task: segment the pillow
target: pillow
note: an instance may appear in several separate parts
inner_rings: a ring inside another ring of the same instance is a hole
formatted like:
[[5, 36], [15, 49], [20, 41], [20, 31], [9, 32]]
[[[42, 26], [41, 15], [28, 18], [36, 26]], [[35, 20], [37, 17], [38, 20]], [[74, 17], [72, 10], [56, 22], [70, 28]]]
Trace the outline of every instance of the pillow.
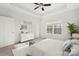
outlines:
[[67, 49], [72, 47], [72, 45], [78, 44], [79, 46], [79, 40], [75, 39], [73, 40], [68, 40], [64, 42], [64, 50], [68, 51], [67, 50]]
[[75, 39], [73, 40], [69, 40], [65, 41], [64, 46], [64, 51], [69, 52], [69, 56], [79, 56], [79, 40]]
[[63, 47], [64, 51], [70, 52], [71, 45], [71, 41], [69, 40], [68, 40], [64, 42], [64, 49]]
[[73, 45], [71, 49], [71, 53], [70, 51], [69, 56], [79, 56], [79, 45]]

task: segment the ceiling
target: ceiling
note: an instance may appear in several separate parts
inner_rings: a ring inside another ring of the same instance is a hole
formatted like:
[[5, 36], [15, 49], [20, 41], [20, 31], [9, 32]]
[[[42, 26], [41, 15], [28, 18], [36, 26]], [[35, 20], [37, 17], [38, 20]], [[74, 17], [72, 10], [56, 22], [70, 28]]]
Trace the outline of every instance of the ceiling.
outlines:
[[33, 3], [11, 3], [11, 5], [15, 6], [24, 10], [33, 14], [43, 16], [43, 15], [50, 14], [52, 12], [53, 13], [66, 9], [66, 7], [67, 5], [63, 3], [51, 3], [51, 6], [46, 6], [44, 7], [45, 11], [42, 11], [41, 8], [39, 8], [35, 10], [33, 9], [38, 5], [36, 5]]
[[37, 6], [33, 3], [3, 3], [1, 4], [0, 2], [0, 15], [8, 15], [12, 16], [10, 15], [14, 16], [12, 15], [17, 16], [23, 14], [25, 14], [26, 17], [26, 14], [37, 17], [44, 16], [48, 16], [53, 14], [54, 15], [58, 13], [60, 13], [65, 10], [68, 10], [74, 8], [79, 8], [79, 3], [51, 3], [51, 6], [46, 6], [44, 7], [45, 11], [42, 11], [41, 8], [39, 8], [35, 10], [33, 9]]

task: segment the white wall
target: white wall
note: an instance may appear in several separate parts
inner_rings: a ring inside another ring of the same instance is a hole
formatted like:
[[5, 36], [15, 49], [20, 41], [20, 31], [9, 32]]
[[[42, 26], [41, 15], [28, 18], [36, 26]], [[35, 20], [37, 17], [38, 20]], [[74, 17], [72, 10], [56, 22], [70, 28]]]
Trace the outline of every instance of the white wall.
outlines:
[[[0, 4], [0, 16], [4, 17], [2, 16], [13, 19], [15, 23], [15, 27], [16, 31], [15, 29], [16, 34], [15, 35], [16, 37], [15, 42], [17, 42], [21, 39], [20, 36], [20, 30], [19, 32], [20, 28], [20, 25], [22, 22], [24, 20], [28, 22], [28, 21], [31, 22], [32, 22], [32, 31], [35, 35], [35, 37], [39, 37], [39, 22], [40, 18], [35, 16], [31, 14], [29, 14], [26, 12], [20, 9], [15, 7], [8, 4]], [[0, 44], [1, 46], [2, 44], [0, 42]], [[3, 41], [3, 40], [4, 39], [0, 40]], [[6, 18], [6, 20], [7, 20], [7, 19]], [[6, 44], [6, 46], [7, 46], [7, 45]], [[2, 46], [2, 47], [3, 47], [4, 46]]]
[[[79, 9], [70, 9], [72, 10], [68, 10], [64, 12], [58, 14], [46, 16], [44, 16], [42, 21], [40, 22], [42, 22], [41, 27], [41, 35], [42, 37], [53, 38], [60, 39], [64, 40], [69, 39], [69, 32], [67, 26], [67, 22], [71, 22], [74, 23], [79, 26]], [[49, 34], [46, 33], [46, 23], [56, 23], [54, 22], [58, 22], [62, 24], [63, 24], [62, 33], [61, 35], [57, 35]]]
[[[45, 37], [50, 38], [55, 38], [64, 40], [69, 38], [69, 36], [68, 31], [66, 26], [68, 25], [65, 23], [69, 22], [73, 22], [77, 24], [78, 26], [79, 24], [79, 10], [78, 12], [79, 9], [78, 8], [74, 9], [73, 8], [72, 6], [71, 8], [72, 4], [70, 5], [69, 3], [67, 6], [68, 9], [66, 9], [67, 11], [60, 12], [55, 14], [55, 12], [53, 15], [52, 11], [50, 16], [50, 14], [48, 15], [42, 16], [38, 16], [30, 13], [21, 9], [16, 7], [9, 4], [0, 4], [0, 16], [4, 16], [9, 18], [14, 19], [15, 23], [16, 32], [15, 30], [16, 34], [16, 37], [15, 42], [17, 42], [21, 39], [20, 38], [19, 32], [20, 33], [19, 31], [20, 25], [23, 20], [32, 22], [32, 32], [34, 32], [35, 36], [35, 37], [39, 37], [39, 35], [42, 37], [47, 38]], [[63, 24], [63, 31], [62, 35], [50, 35], [46, 33], [46, 23], [56, 23], [54, 22], [59, 22]]]
[[16, 32], [14, 19], [8, 17], [0, 16], [0, 47], [3, 47], [8, 45], [13, 44], [17, 41], [15, 41], [16, 39]]
[[[35, 37], [39, 37], [39, 20], [36, 18], [35, 18], [28, 16], [27, 17], [23, 16], [21, 17], [14, 17], [14, 18], [16, 22], [16, 26], [18, 34], [19, 34], [20, 26], [20, 25], [24, 20], [28, 22], [31, 22], [32, 24], [32, 28], [31, 29], [32, 31], [30, 32], [33, 32], [35, 36]], [[18, 38], [19, 38], [19, 37], [18, 36]]]

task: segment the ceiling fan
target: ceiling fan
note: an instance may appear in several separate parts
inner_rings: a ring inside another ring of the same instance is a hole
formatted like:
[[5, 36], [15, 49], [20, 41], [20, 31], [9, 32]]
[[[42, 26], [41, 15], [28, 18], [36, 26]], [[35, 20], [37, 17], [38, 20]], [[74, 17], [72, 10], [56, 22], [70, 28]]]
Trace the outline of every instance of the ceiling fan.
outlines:
[[41, 3], [33, 3], [38, 6], [34, 8], [34, 10], [39, 9], [37, 8], [41, 7], [41, 10], [44, 11], [44, 9], [45, 11], [44, 6], [51, 6], [51, 4], [47, 4]]

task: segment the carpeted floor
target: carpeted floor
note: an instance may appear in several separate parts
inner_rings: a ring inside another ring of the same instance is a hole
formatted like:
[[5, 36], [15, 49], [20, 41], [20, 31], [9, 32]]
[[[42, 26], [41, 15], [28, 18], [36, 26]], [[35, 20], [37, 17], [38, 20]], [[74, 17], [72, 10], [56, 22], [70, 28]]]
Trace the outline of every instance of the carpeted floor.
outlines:
[[13, 46], [12, 44], [11, 46], [7, 46], [7, 47], [0, 48], [0, 56], [13, 56], [12, 50]]
[[[12, 49], [16, 49], [14, 47], [14, 45], [17, 45], [15, 44], [11, 45], [6, 47], [0, 48], [0, 56], [13, 56]], [[31, 45], [40, 41], [44, 39], [35, 39], [31, 41], [30, 40], [30, 45]]]

